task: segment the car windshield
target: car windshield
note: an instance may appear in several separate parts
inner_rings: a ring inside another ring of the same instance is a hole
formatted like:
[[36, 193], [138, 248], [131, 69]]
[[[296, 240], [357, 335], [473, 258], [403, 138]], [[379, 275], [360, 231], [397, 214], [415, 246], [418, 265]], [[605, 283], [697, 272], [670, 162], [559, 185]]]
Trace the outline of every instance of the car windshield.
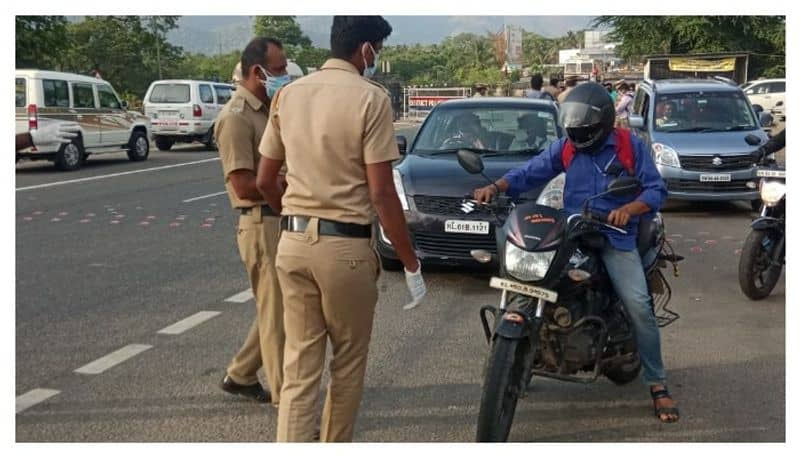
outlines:
[[423, 154], [453, 152], [460, 148], [468, 148], [476, 152], [533, 154], [544, 149], [561, 135], [557, 125], [556, 112], [545, 107], [539, 109], [535, 107], [525, 108], [515, 107], [511, 108], [493, 107], [475, 108], [451, 108], [434, 110], [421, 129], [414, 147], [414, 153]]
[[187, 103], [190, 99], [190, 86], [187, 84], [156, 84], [153, 88], [149, 101], [152, 103]]
[[754, 130], [758, 128], [757, 122], [746, 99], [741, 92], [691, 92], [685, 93], [662, 94], [657, 97], [655, 112], [655, 130], [665, 132], [705, 132]]

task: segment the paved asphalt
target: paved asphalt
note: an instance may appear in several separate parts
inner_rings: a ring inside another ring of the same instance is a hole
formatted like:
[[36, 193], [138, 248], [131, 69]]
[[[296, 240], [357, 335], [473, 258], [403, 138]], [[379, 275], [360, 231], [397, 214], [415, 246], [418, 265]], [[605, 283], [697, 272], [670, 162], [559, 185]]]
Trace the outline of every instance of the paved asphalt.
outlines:
[[[223, 190], [220, 163], [215, 160], [178, 167], [16, 191], [16, 407], [36, 389], [53, 389], [59, 393], [16, 414], [17, 442], [64, 441], [274, 441], [277, 414], [273, 408], [229, 397], [216, 386], [245, 335], [255, 313], [253, 299], [238, 303], [225, 300], [249, 288], [235, 246], [236, 217], [224, 195], [182, 202]], [[670, 204], [664, 218], [677, 251], [687, 257], [678, 278], [669, 277], [674, 293], [671, 306], [683, 317], [661, 333], [670, 387], [681, 408], [682, 418], [678, 424], [662, 425], [654, 418], [648, 394], [639, 381], [621, 388], [604, 379], [588, 386], [536, 379], [528, 397], [519, 403], [510, 439], [514, 441], [738, 441], [781, 442], [785, 440], [785, 288], [783, 279], [770, 298], [752, 303], [741, 294], [737, 281], [738, 253], [753, 215], [745, 204]], [[401, 273], [382, 274], [364, 396], [355, 435], [355, 441], [473, 441], [486, 351], [478, 318], [479, 306], [497, 301], [499, 295], [488, 287], [489, 272], [425, 269], [430, 294], [423, 305], [411, 311], [402, 311], [407, 295]], [[218, 155], [191, 145], [168, 152], [153, 151], [148, 162], [130, 163], [123, 153], [94, 158], [79, 172], [61, 173], [45, 162], [17, 164], [16, 188], [211, 159]], [[95, 375], [74, 371], [129, 345], [141, 345], [137, 354]], [[180, 334], [163, 334], [158, 331], [204, 310], [220, 313]]]

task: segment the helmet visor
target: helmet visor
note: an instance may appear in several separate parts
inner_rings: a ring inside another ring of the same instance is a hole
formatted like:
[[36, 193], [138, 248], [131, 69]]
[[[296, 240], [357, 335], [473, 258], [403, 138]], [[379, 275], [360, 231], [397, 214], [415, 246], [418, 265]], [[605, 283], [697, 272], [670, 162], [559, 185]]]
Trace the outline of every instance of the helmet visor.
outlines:
[[602, 112], [601, 108], [584, 102], [570, 102], [561, 103], [561, 108], [560, 115], [562, 126], [566, 129], [585, 127], [596, 125], [601, 123], [602, 117]]

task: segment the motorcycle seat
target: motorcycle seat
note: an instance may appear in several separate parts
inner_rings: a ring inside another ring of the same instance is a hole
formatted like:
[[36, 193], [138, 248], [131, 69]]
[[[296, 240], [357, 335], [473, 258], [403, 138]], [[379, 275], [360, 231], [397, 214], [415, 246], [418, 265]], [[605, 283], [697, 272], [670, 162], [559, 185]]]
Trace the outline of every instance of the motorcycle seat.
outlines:
[[658, 244], [659, 229], [659, 225], [656, 219], [652, 217], [643, 217], [640, 221], [638, 229], [637, 244], [637, 249], [641, 257], [644, 257], [647, 252]]

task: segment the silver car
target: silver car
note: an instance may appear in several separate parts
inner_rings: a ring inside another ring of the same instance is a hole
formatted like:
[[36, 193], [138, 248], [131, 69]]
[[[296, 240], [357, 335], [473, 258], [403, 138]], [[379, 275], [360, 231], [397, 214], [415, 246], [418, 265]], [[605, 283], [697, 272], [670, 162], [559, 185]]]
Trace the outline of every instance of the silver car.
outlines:
[[754, 109], [740, 88], [728, 80], [716, 79], [677, 79], [671, 80], [646, 81], [639, 85], [634, 101], [633, 112], [629, 118], [631, 129], [645, 141], [668, 188], [669, 198], [679, 200], [745, 200], [754, 205], [760, 204], [755, 160], [750, 154], [769, 139], [763, 128], [772, 124], [772, 115]]

